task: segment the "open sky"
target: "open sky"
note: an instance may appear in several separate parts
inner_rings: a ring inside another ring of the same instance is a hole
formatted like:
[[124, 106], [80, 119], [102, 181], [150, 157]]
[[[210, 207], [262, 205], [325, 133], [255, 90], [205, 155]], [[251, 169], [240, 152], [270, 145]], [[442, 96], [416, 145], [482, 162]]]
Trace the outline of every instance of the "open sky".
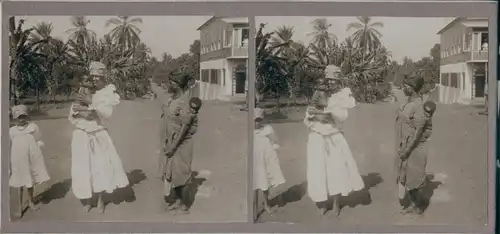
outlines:
[[[373, 17], [373, 22], [380, 22], [385, 25], [377, 30], [383, 34], [381, 41], [392, 53], [392, 58], [400, 63], [406, 55], [414, 60], [418, 60], [425, 56], [429, 56], [430, 49], [437, 43], [439, 43], [439, 35], [436, 33], [454, 19], [452, 18], [413, 18], [391, 17]], [[274, 31], [279, 27], [285, 25], [294, 27], [294, 34], [293, 39], [307, 44], [311, 41], [312, 37], [307, 35], [313, 30], [311, 22], [318, 17], [280, 17], [275, 16], [271, 17], [256, 17], [256, 24], [267, 23], [264, 29], [266, 31]], [[357, 21], [356, 17], [327, 17], [328, 22], [332, 24], [330, 32], [337, 36], [339, 41], [343, 41], [346, 37], [353, 34], [354, 30], [346, 31], [348, 23]]]
[[[212, 16], [135, 16], [142, 18], [143, 23], [138, 25], [141, 30], [141, 38], [143, 42], [151, 48], [152, 55], [159, 58], [165, 51], [175, 57], [187, 52], [189, 52], [189, 47], [195, 40], [199, 39], [199, 32], [197, 28], [207, 21]], [[66, 31], [69, 29], [74, 28], [71, 23], [70, 16], [33, 16], [21, 16], [17, 18], [24, 18], [26, 27], [30, 27], [40, 22], [50, 22], [53, 26], [53, 37], [57, 37], [64, 40], [68, 39], [69, 35]], [[87, 16], [90, 21], [88, 28], [96, 33], [99, 38], [103, 36], [113, 29], [113, 24], [106, 28], [106, 21], [115, 16]]]
[[[439, 37], [436, 33], [454, 18], [414, 18], [374, 17], [373, 20], [384, 24], [383, 28], [377, 29], [384, 35], [381, 39], [384, 44], [392, 53], [393, 59], [400, 61], [406, 56], [416, 60], [429, 55], [429, 51], [435, 43], [439, 43]], [[190, 43], [199, 38], [199, 33], [196, 29], [212, 16], [137, 16], [143, 19], [143, 23], [139, 26], [142, 31], [141, 36], [142, 40], [151, 48], [153, 55], [159, 57], [164, 51], [176, 56], [188, 51]], [[266, 30], [274, 30], [283, 25], [294, 26], [294, 40], [308, 43], [312, 37], [307, 35], [312, 31], [311, 22], [317, 17], [274, 17], [256, 17], [256, 23], [267, 23]], [[63, 39], [67, 39], [69, 35], [66, 31], [72, 27], [69, 16], [23, 16], [28, 27], [43, 21], [52, 23], [54, 28], [53, 36]], [[346, 31], [348, 23], [358, 20], [354, 17], [327, 17], [328, 21], [332, 24], [331, 31], [341, 41], [354, 32]], [[114, 16], [89, 16], [90, 23], [88, 27], [100, 37], [112, 30], [112, 26], [106, 27], [106, 21]]]

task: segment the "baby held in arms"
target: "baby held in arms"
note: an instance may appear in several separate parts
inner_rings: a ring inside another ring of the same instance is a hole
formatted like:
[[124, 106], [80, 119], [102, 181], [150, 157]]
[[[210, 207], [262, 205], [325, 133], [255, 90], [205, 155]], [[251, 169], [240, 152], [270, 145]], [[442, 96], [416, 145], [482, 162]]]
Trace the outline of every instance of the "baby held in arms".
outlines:
[[349, 88], [338, 89], [334, 89], [330, 97], [328, 97], [328, 91], [320, 90], [323, 89], [320, 84], [319, 89], [315, 93], [312, 104], [308, 108], [308, 119], [312, 130], [323, 135], [327, 135], [336, 134], [341, 132], [337, 125], [347, 119], [348, 109], [355, 107], [355, 101]]

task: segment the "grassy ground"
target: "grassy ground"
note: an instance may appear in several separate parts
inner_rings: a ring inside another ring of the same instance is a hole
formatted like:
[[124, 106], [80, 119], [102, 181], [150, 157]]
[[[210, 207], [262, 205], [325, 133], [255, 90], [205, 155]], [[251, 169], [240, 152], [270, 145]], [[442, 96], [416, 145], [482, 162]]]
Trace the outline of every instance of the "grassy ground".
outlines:
[[344, 206], [340, 216], [320, 218], [314, 204], [308, 197], [306, 191], [306, 152], [307, 132], [302, 123], [305, 107], [290, 108], [283, 111], [288, 114], [288, 119], [278, 119], [272, 124], [280, 139], [281, 149], [279, 156], [283, 173], [287, 182], [273, 191], [271, 196], [277, 196], [275, 201], [280, 207], [277, 212], [271, 215], [264, 213], [258, 222], [287, 222], [310, 223], [323, 222], [348, 224], [401, 225], [405, 224], [452, 225], [458, 224], [483, 226], [487, 221], [487, 116], [478, 114], [484, 110], [481, 106], [439, 105], [434, 120], [434, 131], [430, 143], [427, 171], [432, 182], [426, 189], [426, 195], [431, 197], [431, 203], [423, 217], [415, 218], [400, 215], [396, 192], [392, 175], [394, 151], [394, 121], [398, 104], [380, 103], [378, 104], [361, 104], [352, 110], [345, 125], [345, 134], [366, 184], [367, 190], [355, 193], [341, 200]]
[[160, 105], [155, 101], [140, 100], [142, 101], [123, 101], [117, 108], [109, 124], [109, 131], [133, 186], [119, 191], [108, 198], [110, 202], [104, 215], [95, 210], [84, 214], [81, 204], [70, 191], [70, 165], [71, 161], [70, 146], [72, 128], [67, 119], [68, 108], [50, 110], [48, 116], [38, 118], [35, 122], [39, 125], [44, 136], [45, 147], [43, 150], [46, 164], [52, 180], [48, 183], [37, 188], [38, 192], [47, 189], [42, 198], [41, 209], [34, 212], [28, 211], [21, 221], [86, 221], [191, 222], [212, 222], [247, 221], [247, 196], [246, 192], [247, 174], [247, 112], [239, 111], [239, 106], [223, 103], [205, 102], [200, 115], [200, 126], [195, 139], [195, 152], [193, 169], [198, 172], [195, 201], [190, 214], [183, 216], [172, 216], [162, 210], [162, 188], [157, 176], [158, 128], [160, 112]]

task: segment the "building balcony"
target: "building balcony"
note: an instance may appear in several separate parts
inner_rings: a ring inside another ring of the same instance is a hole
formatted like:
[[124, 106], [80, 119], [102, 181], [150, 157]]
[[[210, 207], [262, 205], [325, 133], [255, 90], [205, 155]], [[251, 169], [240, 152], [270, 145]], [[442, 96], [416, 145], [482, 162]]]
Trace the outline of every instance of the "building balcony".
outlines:
[[477, 62], [482, 61], [480, 62], [487, 61], [489, 60], [488, 51], [486, 50], [484, 51], [471, 51], [473, 52], [468, 51], [464, 52], [466, 62]]
[[240, 47], [232, 47], [231, 49], [232, 53], [230, 57], [235, 58], [248, 58], [248, 46], [244, 46]]

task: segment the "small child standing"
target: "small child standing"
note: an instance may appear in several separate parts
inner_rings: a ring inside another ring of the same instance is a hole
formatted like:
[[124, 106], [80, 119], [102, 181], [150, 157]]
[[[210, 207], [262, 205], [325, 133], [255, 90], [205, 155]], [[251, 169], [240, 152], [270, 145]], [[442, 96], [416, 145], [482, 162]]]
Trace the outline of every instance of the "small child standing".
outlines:
[[42, 153], [40, 147], [44, 145], [41, 139], [41, 133], [38, 126], [35, 123], [29, 122], [28, 109], [25, 105], [20, 105], [12, 107], [12, 115], [15, 125], [10, 128], [9, 132], [11, 143], [11, 149], [10, 172], [9, 185], [14, 188], [19, 188], [19, 204], [19, 209], [15, 215], [21, 218], [23, 209], [23, 191], [26, 187], [29, 201], [28, 206], [31, 210], [36, 210], [37, 208], [34, 201], [34, 197], [33, 193], [34, 189], [34, 185], [48, 181], [50, 178], [47, 172]]
[[[165, 143], [167, 156], [164, 171], [164, 195], [169, 196], [171, 192], [172, 188], [172, 158], [175, 153], [176, 149], [186, 140], [191, 139], [197, 131], [199, 110], [201, 109], [202, 105], [202, 100], [196, 97], [194, 97], [189, 100], [189, 107], [187, 111], [186, 119], [180, 127], [181, 127], [179, 132], [175, 132], [169, 137]], [[166, 210], [172, 210], [177, 209], [181, 206], [180, 212], [184, 212], [187, 213], [189, 208], [186, 203], [187, 196], [185, 186], [174, 187], [175, 202]]]
[[273, 211], [269, 203], [269, 189], [274, 188], [285, 183], [285, 180], [282, 173], [278, 156], [276, 151], [279, 149], [278, 140], [273, 128], [269, 125], [263, 122], [264, 118], [263, 110], [259, 108], [254, 108], [255, 113], [254, 118], [255, 123], [254, 138], [254, 177], [253, 182], [256, 197], [258, 198], [259, 190], [263, 193], [264, 199], [264, 207], [267, 213], [272, 213]]

